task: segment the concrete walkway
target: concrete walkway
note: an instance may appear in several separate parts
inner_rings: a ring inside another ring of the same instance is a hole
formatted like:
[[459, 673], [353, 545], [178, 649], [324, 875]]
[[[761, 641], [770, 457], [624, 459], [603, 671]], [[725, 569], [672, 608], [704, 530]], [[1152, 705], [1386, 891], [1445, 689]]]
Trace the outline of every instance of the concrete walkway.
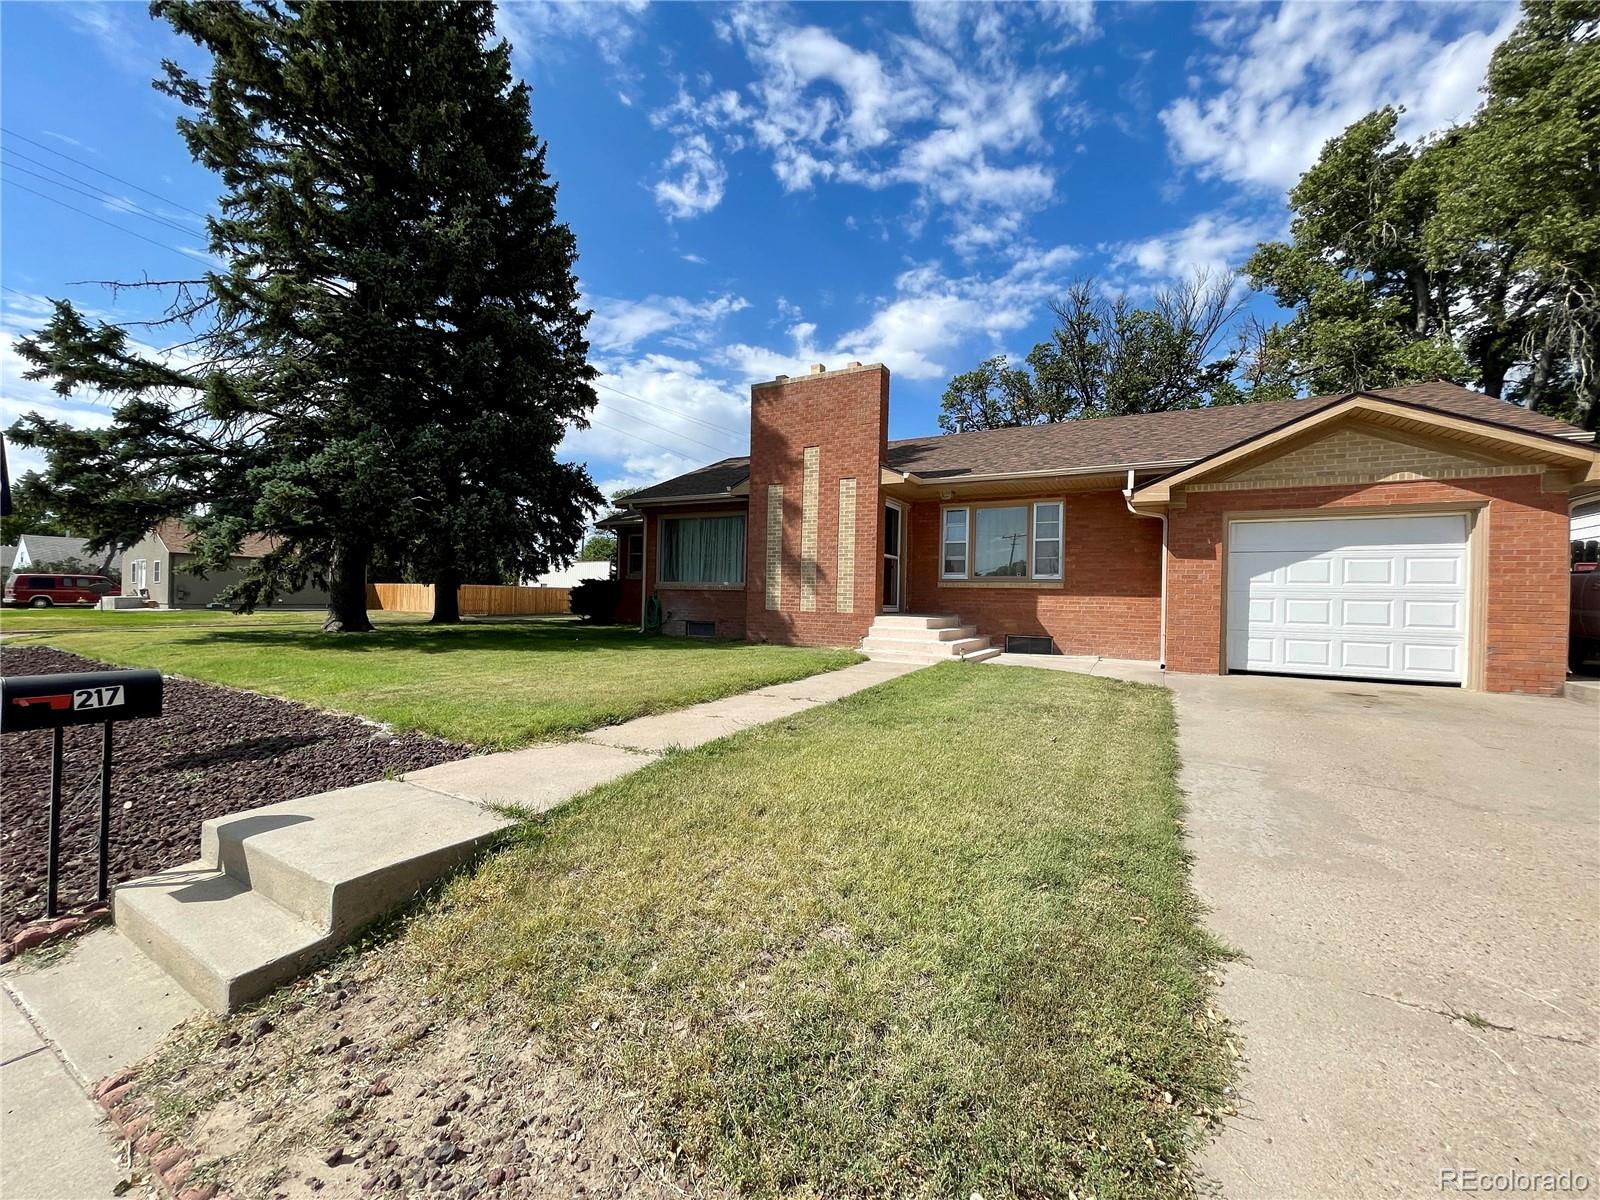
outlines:
[[83, 936], [64, 958], [37, 967], [25, 958], [0, 968], [0, 1098], [4, 1111], [0, 1126], [0, 1197], [10, 1200], [91, 1200], [113, 1196], [117, 1185], [130, 1177], [121, 1145], [87, 1093], [98, 1081], [145, 1058], [178, 1023], [201, 1011], [200, 1006], [116, 931], [108, 928]]
[[[0, 1098], [4, 1111], [0, 1145], [0, 1200], [98, 1200], [128, 1178], [119, 1147], [87, 1093], [99, 1080], [143, 1059], [181, 1022], [203, 1012], [201, 1005], [114, 928], [83, 937], [62, 959], [39, 967], [20, 960], [0, 969]], [[467, 801], [540, 813], [600, 784], [649, 764], [670, 748], [686, 749], [830, 702], [920, 668], [912, 665], [867, 661], [844, 669], [594, 731], [580, 740], [470, 758], [413, 772], [385, 788], [409, 787], [420, 804]]]

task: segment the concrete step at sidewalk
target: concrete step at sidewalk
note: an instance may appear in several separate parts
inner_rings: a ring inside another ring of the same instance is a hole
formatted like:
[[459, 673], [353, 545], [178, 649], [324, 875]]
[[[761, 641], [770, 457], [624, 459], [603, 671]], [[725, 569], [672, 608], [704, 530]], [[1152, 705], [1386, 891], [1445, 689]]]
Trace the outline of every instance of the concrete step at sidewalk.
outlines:
[[916, 654], [925, 655], [934, 660], [961, 656], [988, 648], [991, 644], [989, 638], [971, 636], [950, 640], [923, 640], [869, 636], [861, 643], [864, 652], [876, 656], [879, 652]]
[[904, 649], [870, 651], [872, 660], [877, 663], [925, 666], [949, 662], [981, 662], [1001, 654], [1001, 648], [987, 644], [964, 654], [954, 654], [927, 649], [908, 648]]
[[119, 886], [113, 895], [116, 928], [211, 1012], [224, 1013], [295, 977], [312, 959], [335, 942], [332, 936], [260, 895], [233, 876], [198, 861]]
[[425, 885], [461, 864], [510, 820], [472, 802], [394, 779], [313, 795], [206, 821], [202, 826], [201, 859], [327, 934], [346, 936], [415, 895]]

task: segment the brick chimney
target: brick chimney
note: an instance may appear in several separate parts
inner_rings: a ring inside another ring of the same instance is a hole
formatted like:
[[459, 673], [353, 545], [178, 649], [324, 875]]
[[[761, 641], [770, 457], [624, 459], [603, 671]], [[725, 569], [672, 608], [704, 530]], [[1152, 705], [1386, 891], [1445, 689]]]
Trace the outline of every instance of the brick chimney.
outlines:
[[833, 371], [817, 363], [807, 375], [753, 385], [751, 396], [751, 448], [746, 595], [748, 636], [756, 640], [815, 645], [856, 645], [879, 610], [882, 569], [880, 468], [886, 456], [890, 372], [882, 364], [853, 364]]

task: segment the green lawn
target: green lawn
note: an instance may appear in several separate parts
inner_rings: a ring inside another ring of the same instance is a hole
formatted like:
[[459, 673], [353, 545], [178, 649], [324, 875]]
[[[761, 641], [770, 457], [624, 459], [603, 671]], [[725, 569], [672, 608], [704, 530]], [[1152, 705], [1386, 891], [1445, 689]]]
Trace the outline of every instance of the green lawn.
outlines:
[[[407, 730], [420, 730], [469, 744], [503, 748], [554, 738], [840, 667], [859, 660], [854, 652], [652, 637], [628, 628], [588, 626], [565, 620], [435, 627], [402, 618], [366, 635], [323, 635], [314, 621], [278, 612], [266, 620], [217, 614], [214, 621], [161, 626], [102, 628], [92, 621], [39, 634], [7, 635], [6, 645], [44, 644], [121, 666], [144, 667], [310, 703], [319, 708], [359, 714]], [[93, 614], [122, 621], [118, 614]]]
[[1188, 1196], [1180, 1170], [1230, 1074], [1225, 1028], [1207, 1012], [1207, 970], [1221, 952], [1198, 926], [1180, 840], [1173, 715], [1165, 690], [1078, 675], [953, 664], [909, 675], [831, 705], [663, 760], [526, 824], [513, 844], [454, 882], [404, 933], [401, 954], [462, 1023], [536, 1029], [564, 1053], [644, 1098], [664, 1138], [744, 1192], [796, 1196]]
[[[247, 615], [236, 615], [230, 611], [209, 609], [104, 611], [92, 607], [55, 606], [47, 608], [0, 607], [0, 631], [6, 634], [86, 629], [116, 629], [133, 632], [189, 625], [223, 625], [236, 628], [264, 624], [279, 624], [320, 626], [325, 616], [324, 610], [266, 610]], [[402, 614], [372, 613], [375, 622], [426, 619]]]

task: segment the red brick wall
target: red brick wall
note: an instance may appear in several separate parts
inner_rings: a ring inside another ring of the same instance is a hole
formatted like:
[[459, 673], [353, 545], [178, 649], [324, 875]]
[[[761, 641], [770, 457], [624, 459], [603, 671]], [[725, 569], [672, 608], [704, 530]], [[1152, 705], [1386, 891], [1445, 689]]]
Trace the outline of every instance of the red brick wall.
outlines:
[[616, 623], [635, 625], [640, 623], [642, 612], [642, 577], [629, 578], [626, 573], [628, 540], [641, 536], [636, 526], [633, 531], [621, 530], [616, 533], [617, 548], [613, 558], [615, 577], [620, 584], [615, 616]]
[[[753, 386], [751, 409], [751, 465], [747, 551], [746, 634], [753, 640], [789, 644], [854, 646], [878, 614], [881, 583], [881, 504], [878, 481], [886, 451], [889, 371], [880, 365], [850, 368]], [[810, 446], [819, 448], [816, 611], [800, 611], [804, 450]], [[850, 612], [837, 611], [839, 480], [856, 480], [854, 582]], [[767, 528], [767, 486], [783, 486], [782, 573], [779, 610], [766, 608]]]
[[[1049, 635], [1061, 652], [1154, 661], [1159, 653], [1161, 523], [1129, 513], [1120, 491], [1069, 492], [1064, 498], [1063, 582], [1049, 588], [945, 587], [939, 581], [941, 503], [923, 501], [912, 506], [908, 595], [911, 612], [954, 612], [1001, 645], [1004, 634]], [[1019, 504], [1062, 496], [1017, 498]]]
[[1225, 514], [1257, 511], [1473, 503], [1486, 504], [1487, 589], [1485, 689], [1496, 692], [1559, 693], [1564, 683], [1568, 616], [1567, 546], [1569, 525], [1566, 494], [1543, 492], [1537, 474], [1450, 481], [1411, 481], [1357, 485], [1189, 493], [1186, 506], [1171, 511], [1167, 661], [1169, 670], [1217, 674], [1222, 660], [1224, 578], [1222, 548]]
[[691, 589], [658, 585], [657, 569], [660, 540], [659, 524], [662, 517], [704, 512], [722, 514], [743, 511], [744, 503], [668, 505], [646, 513], [645, 582], [650, 593], [656, 596], [662, 606], [662, 632], [672, 635], [683, 635], [686, 621], [711, 621], [715, 623], [715, 637], [741, 639], [746, 635], [745, 611], [746, 593], [751, 584], [748, 569], [748, 542], [749, 530], [747, 521], [747, 572], [745, 589]]

